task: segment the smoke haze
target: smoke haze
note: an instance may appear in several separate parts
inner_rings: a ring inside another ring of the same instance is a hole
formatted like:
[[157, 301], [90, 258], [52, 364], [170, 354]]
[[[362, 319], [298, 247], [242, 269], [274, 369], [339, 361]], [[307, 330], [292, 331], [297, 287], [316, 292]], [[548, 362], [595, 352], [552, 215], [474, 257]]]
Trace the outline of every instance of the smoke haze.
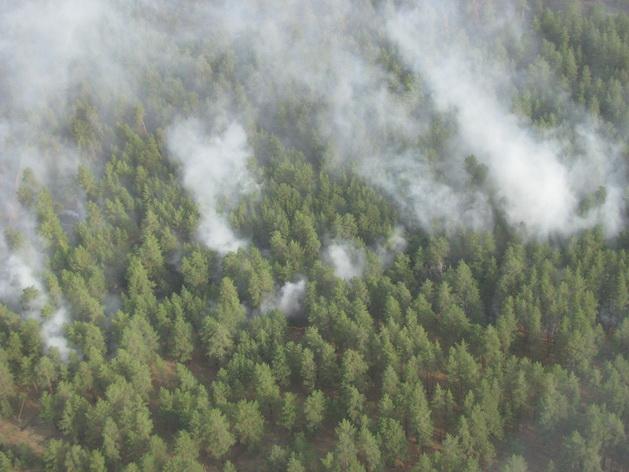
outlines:
[[[383, 2], [377, 7], [367, 0], [192, 2], [175, 7], [166, 2], [129, 2], [96, 0], [28, 1], [5, 3], [0, 12], [0, 59], [10, 72], [0, 79], [4, 107], [0, 115], [0, 175], [3, 231], [26, 213], [15, 197], [21, 173], [28, 166], [44, 185], [61, 191], [68, 181], [57, 177], [74, 175], [80, 156], [64, 126], [74, 112], [69, 105], [82, 90], [90, 89], [103, 108], [121, 99], [141, 103], [151, 69], [180, 78], [182, 94], [191, 91], [190, 110], [175, 112], [166, 99], [156, 107], [166, 110], [152, 120], [166, 130], [169, 154], [180, 166], [183, 184], [197, 202], [201, 215], [198, 239], [222, 255], [247, 244], [247, 235], [236, 234], [226, 215], [242, 196], [255, 190], [256, 184], [246, 165], [252, 154], [242, 122], [275, 132], [285, 141], [308, 154], [325, 153], [324, 164], [335, 170], [354, 170], [386, 193], [401, 208], [407, 227], [419, 226], [429, 231], [456, 228], [491, 229], [497, 209], [526, 236], [538, 238], [569, 234], [601, 223], [610, 237], [618, 233], [624, 224], [626, 179], [617, 148], [603, 140], [597, 127], [575, 112], [569, 129], [538, 130], [513, 112], [513, 87], [529, 79], [528, 72], [510, 67], [507, 54], [488, 59], [487, 46], [500, 34], [517, 39], [532, 35], [523, 15], [507, 3], [496, 21], [483, 25], [483, 34], [470, 34], [466, 2], [452, 0], [424, 2], [412, 8], [404, 2]], [[3, 267], [0, 294], [10, 298], [13, 288], [43, 287], [39, 277], [46, 264], [46, 249], [29, 235], [40, 262], [30, 268], [6, 245], [0, 248]], [[349, 279], [363, 273], [365, 255], [345, 241], [329, 245], [324, 256], [340, 278]], [[312, 129], [296, 130], [278, 118], [283, 105], [304, 101]], [[224, 56], [237, 82], [228, 84], [220, 77], [208, 84], [197, 80], [212, 59]], [[489, 174], [483, 185], [471, 185], [464, 159], [472, 153]], [[43, 330], [52, 345], [67, 313], [59, 310]], [[601, 205], [583, 212], [580, 202], [602, 187], [606, 196]], [[212, 116], [217, 114], [244, 118], [211, 125], [189, 116]], [[210, 57], [196, 60], [188, 51], [207, 44]], [[561, 90], [549, 77], [548, 89]], [[55, 136], [54, 146], [41, 136]], [[285, 293], [299, 293], [296, 285]], [[176, 8], [179, 20], [170, 20]]]

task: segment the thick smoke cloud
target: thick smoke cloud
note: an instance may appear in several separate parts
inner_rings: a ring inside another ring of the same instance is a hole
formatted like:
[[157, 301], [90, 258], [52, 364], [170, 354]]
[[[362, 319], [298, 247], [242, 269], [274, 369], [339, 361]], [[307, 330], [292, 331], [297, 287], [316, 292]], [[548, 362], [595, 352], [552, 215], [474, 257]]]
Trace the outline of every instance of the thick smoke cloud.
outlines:
[[[71, 179], [78, 161], [77, 153], [64, 137], [60, 117], [67, 112], [66, 107], [81, 59], [90, 55], [90, 47], [83, 39], [94, 32], [94, 22], [103, 19], [102, 11], [96, 2], [68, 2], [25, 1], [5, 3], [0, 9], [0, 62], [5, 69], [0, 82], [2, 105], [0, 112], [0, 263], [0, 301], [19, 311], [26, 317], [40, 320], [42, 324], [42, 335], [48, 347], [57, 347], [63, 356], [67, 355], [68, 348], [63, 335], [63, 326], [68, 318], [66, 308], [51, 309], [42, 276], [47, 264], [45, 247], [37, 236], [36, 226], [30, 213], [18, 202], [17, 193], [23, 171], [28, 168], [40, 183], [50, 188], [52, 193], [62, 191]], [[25, 290], [35, 291], [35, 298], [29, 301], [28, 307], [21, 306], [20, 300]], [[22, 241], [18, 248], [8, 243], [6, 235], [10, 232], [17, 233]], [[50, 312], [43, 318], [42, 311]]]
[[[145, 96], [146, 78], [157, 72], [188, 72], [189, 60], [179, 49], [182, 44], [203, 38], [200, 30], [189, 27], [197, 16], [194, 12], [195, 2], [190, 3], [188, 22], [182, 14], [183, 24], [179, 26], [171, 21], [181, 12], [178, 6], [163, 1], [85, 0], [26, 0], [18, 2], [4, 2], [0, 8], [0, 60], [5, 72], [0, 78], [2, 101], [0, 113], [0, 233], [16, 229], [29, 241], [29, 251], [35, 254], [37, 262], [26, 261], [7, 244], [0, 246], [0, 263], [5, 262], [0, 273], [0, 301], [16, 307], [15, 299], [25, 287], [35, 287], [40, 293], [41, 305], [48, 304], [41, 276], [47, 265], [47, 249], [37, 236], [36, 224], [31, 224], [32, 214], [17, 200], [17, 192], [23, 170], [29, 168], [40, 183], [50, 191], [57, 200], [72, 201], [70, 206], [63, 205], [62, 214], [79, 215], [82, 206], [75, 192], [69, 192], [80, 158], [80, 152], [74, 145], [71, 122], [76, 110], [75, 100], [88, 96], [100, 115], [112, 125], [121, 117], [113, 115], [121, 103], [130, 106], [139, 104]], [[59, 335], [69, 316], [65, 309], [58, 309], [42, 323], [42, 334], [48, 344], [66, 349]]]
[[[492, 36], [509, 30], [516, 38], [527, 27], [521, 14], [510, 2], [500, 3], [502, 14], [470, 34], [467, 3], [454, 0], [423, 2], [410, 8], [403, 2], [383, 2], [377, 7], [365, 0], [264, 2], [255, 0], [237, 3], [220, 1], [188, 4], [177, 11], [177, 21], [168, 20], [174, 8], [166, 2], [105, 2], [101, 0], [51, 2], [30, 0], [7, 9], [1, 19], [4, 33], [0, 51], [5, 63], [11, 63], [15, 72], [5, 87], [19, 108], [62, 103], [82, 81], [104, 95], [112, 91], [129, 97], [141, 97], [142, 75], [149, 63], [160, 69], [188, 70], [190, 84], [194, 83], [194, 71], [178, 51], [177, 46], [212, 43], [215, 55], [230, 51], [238, 88], [248, 97], [237, 112], [254, 114], [261, 125], [274, 130], [272, 112], [280, 103], [301, 98], [315, 105], [310, 109], [312, 124], [337, 163], [347, 164], [387, 191], [414, 220], [426, 228], [464, 226], [483, 229], [493, 223], [492, 205], [500, 202], [510, 223], [522, 226], [530, 235], [567, 234], [601, 222], [614, 235], [622, 225], [624, 181], [619, 174], [613, 150], [602, 144], [592, 124], [582, 121], [574, 130], [574, 137], [583, 143], [578, 155], [555, 135], [537, 133], [512, 113], [509, 90], [514, 82], [526, 80], [525, 72], [511, 70], [508, 64], [487, 58]], [[441, 113], [450, 113], [455, 123], [454, 138], [437, 158], [417, 142], [431, 130], [430, 107]], [[463, 159], [472, 152], [489, 170], [489, 180], [496, 195], [469, 186]], [[603, 207], [580, 215], [579, 202], [603, 185], [608, 194]], [[416, 83], [409, 91], [401, 91], [391, 84], [400, 78], [392, 70], [408, 67]], [[233, 105], [234, 91], [215, 87], [213, 101]], [[398, 51], [398, 65], [389, 64]]]
[[222, 8], [213, 8], [209, 16], [219, 29], [218, 36], [238, 50], [244, 50], [256, 60], [256, 73], [245, 84], [257, 106], [265, 111], [267, 101], [279, 103], [295, 97], [318, 104], [311, 109], [313, 125], [327, 145], [333, 162], [340, 166], [348, 165], [384, 189], [417, 221], [425, 227], [451, 225], [452, 221], [480, 228], [490, 222], [491, 214], [483, 196], [471, 195], [458, 191], [465, 186], [462, 169], [448, 169], [448, 181], [438, 180], [429, 160], [411, 148], [414, 143], [429, 127], [429, 121], [421, 111], [421, 104], [415, 94], [395, 94], [391, 89], [391, 74], [380, 64], [385, 32], [381, 29], [382, 15], [370, 2], [358, 1], [284, 2], [271, 9], [266, 2], [250, 1], [235, 7], [230, 3], [222, 4]]
[[251, 155], [245, 131], [239, 123], [233, 122], [222, 132], [211, 136], [206, 134], [201, 123], [197, 120], [187, 120], [173, 126], [168, 133], [168, 145], [172, 155], [181, 163], [182, 169], [183, 184], [192, 194], [198, 204], [201, 217], [199, 229], [199, 238], [209, 247], [222, 254], [228, 253], [246, 245], [246, 241], [233, 232], [221, 207], [221, 201], [230, 206], [237, 204], [239, 196], [255, 190], [255, 183], [247, 168], [247, 162]]

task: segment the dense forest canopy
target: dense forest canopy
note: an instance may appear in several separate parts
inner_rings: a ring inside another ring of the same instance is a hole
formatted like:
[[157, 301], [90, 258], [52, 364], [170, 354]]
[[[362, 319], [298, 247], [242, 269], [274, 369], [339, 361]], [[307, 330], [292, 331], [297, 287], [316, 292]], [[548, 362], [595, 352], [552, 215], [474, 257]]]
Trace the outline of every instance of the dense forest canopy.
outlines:
[[0, 348], [0, 471], [414, 471], [629, 471], [629, 236], [627, 218], [629, 147], [629, 5], [626, 0], [185, 0], [26, 0], [0, 5]]

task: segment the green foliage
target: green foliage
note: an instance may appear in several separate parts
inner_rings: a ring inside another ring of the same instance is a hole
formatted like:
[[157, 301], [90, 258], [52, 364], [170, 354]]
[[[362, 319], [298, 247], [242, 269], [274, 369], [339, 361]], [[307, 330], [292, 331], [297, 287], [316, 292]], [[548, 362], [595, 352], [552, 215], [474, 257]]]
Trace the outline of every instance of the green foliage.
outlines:
[[326, 403], [325, 395], [319, 390], [315, 390], [305, 399], [304, 406], [304, 415], [307, 427], [311, 431], [315, 431], [319, 428], [325, 417]]
[[[147, 61], [141, 94], [131, 103], [104, 103], [87, 85], [67, 107], [72, 116], [57, 125], [83, 158], [74, 181], [52, 191], [38, 181], [32, 168], [18, 173], [18, 200], [37, 224], [7, 220], [3, 235], [10, 250], [27, 258], [31, 236], [42, 239], [48, 259], [40, 269], [41, 283], [10, 295], [0, 307], [0, 416], [5, 427], [51, 431], [42, 453], [5, 442], [0, 445], [0, 470], [88, 471], [315, 470], [344, 471], [527, 471], [521, 438], [534, 433], [553, 457], [555, 470], [602, 470], [629, 463], [626, 445], [629, 422], [629, 263], [626, 233], [612, 239], [599, 228], [581, 231], [569, 239], [529, 240], [506, 223], [483, 155], [458, 156], [452, 140], [456, 121], [435, 108], [420, 78], [410, 72], [395, 49], [383, 41], [360, 43], [382, 68], [382, 83], [393, 96], [430, 110], [426, 133], [399, 145], [429, 155], [431, 172], [442, 173], [452, 153], [462, 182], [471, 193], [484, 192], [495, 207], [492, 231], [470, 230], [426, 233], [410, 221], [404, 226], [408, 246], [392, 255], [383, 249], [405, 214], [384, 192], [334, 160], [338, 143], [327, 143], [312, 124], [316, 102], [287, 85], [284, 99], [258, 117], [246, 111], [252, 152], [251, 168], [260, 190], [225, 208], [226, 219], [251, 244], [223, 257], [199, 244], [197, 234], [200, 212], [168, 157], [164, 130], [177, 115], [195, 115], [229, 90], [245, 110], [260, 100], [242, 87], [234, 62], [248, 60], [231, 50], [217, 56], [214, 38], [181, 49], [181, 71], [167, 71]], [[629, 22], [623, 6], [592, 8], [589, 2], [518, 1], [514, 7], [533, 30], [524, 29], [517, 43], [499, 34], [485, 55], [506, 55], [521, 79], [509, 87], [514, 112], [540, 132], [561, 132], [576, 103], [605, 136], [626, 146], [629, 112]], [[333, 240], [348, 241], [366, 252], [363, 275], [348, 281], [338, 278], [322, 254]], [[71, 318], [63, 330], [71, 351], [66, 360], [44, 346], [39, 322], [59, 307], [66, 309]], [[302, 277], [308, 280], [298, 316], [287, 318], [276, 307], [279, 288]], [[615, 198], [611, 189], [600, 186], [575, 203], [582, 218], [589, 218]], [[495, 2], [469, 2], [470, 27], [494, 15]], [[83, 197], [82, 218], [69, 225], [61, 210]], [[583, 151], [577, 141], [564, 158], [568, 161]]]
[[203, 416], [200, 434], [206, 451], [215, 459], [219, 459], [226, 454], [235, 442], [235, 437], [231, 434], [228, 421], [222, 413], [216, 409], [211, 409], [208, 413]]
[[256, 446], [262, 439], [264, 432], [264, 419], [261, 413], [257, 402], [242, 400], [235, 406], [234, 421], [234, 429], [241, 444], [251, 447]]

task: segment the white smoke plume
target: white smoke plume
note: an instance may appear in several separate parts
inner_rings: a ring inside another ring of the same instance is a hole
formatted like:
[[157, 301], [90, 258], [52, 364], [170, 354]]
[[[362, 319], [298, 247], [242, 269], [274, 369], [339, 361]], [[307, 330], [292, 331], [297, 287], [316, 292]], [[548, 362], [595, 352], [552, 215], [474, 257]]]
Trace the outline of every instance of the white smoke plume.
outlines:
[[[454, 110], [461, 140], [489, 169], [491, 179], [497, 187], [499, 197], [503, 199], [508, 220], [515, 225], [523, 224], [530, 232], [537, 234], [568, 233], [599, 222], [606, 224], [608, 233], [619, 232], [622, 212], [622, 192], [613, 176], [618, 174], [619, 164], [604, 154], [609, 151], [592, 129], [582, 125], [576, 128], [576, 137], [586, 141], [585, 155], [570, 159], [565, 155], [567, 144], [528, 129], [501, 99], [498, 89], [511, 79], [507, 76], [494, 77], [499, 74], [498, 65], [485, 61], [478, 65], [478, 58], [471, 53], [469, 43], [458, 42], [457, 37], [448, 31], [461, 31], [463, 19], [458, 2], [446, 1], [438, 4], [432, 2], [404, 11], [393, 11], [387, 23], [387, 31], [399, 46], [403, 57], [428, 84], [438, 107], [443, 111]], [[608, 189], [608, 197], [599, 217], [585, 218], [578, 214], [578, 202], [590, 192], [603, 185]]]
[[[63, 336], [63, 326], [68, 318], [66, 309], [62, 306], [52, 310], [41, 278], [47, 262], [44, 245], [37, 236], [37, 231], [31, 215], [18, 201], [17, 192], [22, 173], [28, 167], [38, 181], [54, 190], [63, 188], [71, 178], [77, 163], [77, 154], [64, 137], [57, 119], [65, 112], [68, 99], [73, 91], [81, 57], [88, 57], [90, 48], [80, 39], [87, 34], [94, 34], [93, 21], [101, 15], [94, 2], [51, 2], [26, 0], [2, 5], [0, 9], [0, 62], [5, 72], [0, 80], [2, 99], [0, 119], [0, 231], [3, 235], [0, 249], [0, 302], [6, 303], [26, 317], [37, 319], [42, 323], [41, 333], [47, 347], [56, 347], [63, 356], [67, 356], [69, 349]], [[24, 240], [19, 248], [12, 247], [4, 240], [7, 229], [19, 232]], [[20, 299], [25, 289], [33, 289], [38, 293], [26, 309], [20, 306]], [[47, 312], [54, 310], [47, 316], [42, 316], [43, 309]]]
[[361, 276], [366, 266], [366, 255], [364, 250], [355, 246], [351, 242], [345, 241], [338, 241], [332, 243], [325, 249], [323, 257], [329, 263], [333, 266], [335, 275], [340, 278], [346, 280]]
[[256, 72], [246, 84], [258, 106], [269, 100], [280, 102], [295, 95], [314, 100], [320, 106], [311, 110], [313, 123], [329, 147], [337, 165], [354, 164], [353, 168], [383, 188], [417, 221], [427, 228], [453, 221], [477, 227], [485, 226], [491, 218], [489, 208], [480, 196], [473, 200], [459, 190], [463, 185], [462, 167], [449, 178], [453, 183], [438, 181], [426, 158], [406, 149], [427, 129], [428, 121], [419, 111], [418, 98], [411, 95], [400, 96], [391, 91], [389, 75], [378, 62], [382, 16], [370, 2], [360, 0], [303, 2], [293, 1], [279, 3], [272, 8], [265, 2], [252, 0], [235, 6], [231, 3], [221, 3], [208, 14], [211, 23], [217, 26], [216, 36], [256, 58]]
[[280, 289], [278, 293], [272, 298], [265, 300], [262, 305], [261, 310], [263, 313], [275, 309], [277, 309], [289, 317], [298, 315], [301, 312], [306, 291], [307, 280], [305, 278], [301, 278], [293, 282], [291, 281], [286, 282]]
[[302, 279], [296, 282], [288, 282], [281, 288], [278, 306], [277, 308], [289, 316], [294, 315], [300, 311], [305, 293], [306, 283], [306, 279]]
[[201, 218], [199, 229], [199, 238], [210, 248], [222, 254], [234, 251], [246, 245], [246, 241], [234, 233], [221, 207], [221, 202], [226, 202], [230, 205], [236, 205], [239, 197], [254, 190], [256, 186], [254, 179], [247, 169], [247, 162], [252, 152], [248, 146], [246, 133], [242, 126], [236, 122], [232, 122], [223, 132], [209, 136], [198, 120], [191, 119], [174, 125], [168, 132], [168, 146], [171, 153], [181, 165], [184, 185], [192, 194], [199, 207]]
[[[40, 277], [46, 264], [46, 249], [36, 236], [34, 224], [25, 229], [18, 223], [31, 217], [18, 201], [16, 193], [23, 169], [30, 168], [38, 181], [55, 195], [66, 191], [75, 174], [80, 154], [73, 144], [70, 134], [76, 98], [87, 96], [102, 115], [111, 115], [120, 103], [137, 104], [143, 98], [147, 75], [160, 71], [174, 71], [185, 70], [188, 57], [180, 53], [179, 46], [187, 41], [202, 38], [200, 34], [190, 36], [184, 33], [187, 25], [174, 29], [171, 22], [179, 8], [164, 1], [86, 0], [25, 0], [17, 2], [3, 2], [0, 8], [0, 63], [4, 73], [0, 78], [0, 93], [2, 97], [0, 114], [0, 232], [17, 227], [30, 241], [30, 251], [37, 254], [37, 264], [27, 263], [6, 244], [0, 251], [0, 261], [4, 262], [0, 275], [0, 292], [4, 301], [11, 302], [25, 287], [36, 287], [41, 293], [42, 305], [47, 303]], [[44, 321], [42, 332], [47, 344], [65, 348], [60, 333], [70, 314], [60, 308]], [[62, 213], [77, 215], [76, 209], [81, 207], [81, 201], [77, 207], [64, 208]], [[77, 201], [76, 193], [66, 200]], [[114, 122], [121, 118], [108, 116]], [[189, 19], [197, 18], [192, 12]]]
[[[205, 3], [185, 2], [185, 8], [176, 9], [167, 2], [127, 2], [97, 0], [52, 2], [27, 0], [5, 10], [0, 24], [5, 32], [0, 43], [0, 56], [16, 70], [7, 87], [16, 104], [51, 104], [51, 98], [65, 97], [84, 79], [103, 96], [114, 90], [132, 97], [141, 96], [141, 79], [149, 64], [161, 69], [186, 71], [188, 85], [195, 84], [195, 64], [176, 48], [202, 44], [217, 56], [229, 53], [239, 93], [246, 95], [238, 113], [255, 113], [260, 124], [275, 128], [265, 117], [282, 102], [301, 98], [315, 104], [309, 112], [310, 120], [338, 163], [352, 163], [353, 168], [383, 188], [416, 221], [426, 228], [460, 226], [484, 228], [493, 224], [492, 205], [498, 202], [504, 207], [508, 221], [534, 235], [565, 234], [602, 222], [612, 235], [622, 226], [624, 179], [618, 176], [618, 162], [588, 122], [576, 128], [577, 137], [584, 142], [581, 156], [568, 156], [562, 139], [534, 132], [511, 112], [509, 89], [515, 80], [525, 80], [523, 71], [514, 71], [498, 59], [489, 61], [479, 42], [505, 29], [517, 37], [527, 26], [511, 2], [499, 2], [505, 8], [477, 34], [466, 35], [468, 3], [456, 0], [428, 1], [408, 7], [405, 2], [380, 2], [378, 7], [368, 0], [271, 1], [251, 0], [236, 3], [218, 0]], [[452, 113], [457, 134], [442, 156], [432, 156], [416, 142], [429, 131], [430, 125], [428, 95], [438, 111]], [[490, 198], [485, 191], [467, 188], [463, 159], [472, 152], [489, 170], [489, 181], [495, 186], [496, 198]], [[603, 206], [584, 215], [578, 212], [580, 201], [602, 186], [608, 195]], [[408, 66], [417, 84], [408, 93], [397, 90], [391, 70]], [[234, 92], [224, 85], [214, 86], [213, 101], [233, 105]], [[398, 47], [402, 64], [384, 66], [388, 42]]]
[[0, 232], [5, 233], [7, 229], [20, 231], [26, 241], [23, 248], [16, 250], [3, 242], [0, 248], [0, 301], [19, 307], [18, 300], [23, 290], [32, 287], [39, 293], [30, 312], [23, 312], [24, 316], [40, 319], [42, 323], [41, 334], [47, 346], [58, 348], [64, 356], [69, 351], [63, 335], [63, 325], [70, 319], [66, 308], [62, 306], [43, 318], [40, 311], [50, 303], [41, 278], [47, 264], [45, 244], [39, 238], [30, 213], [18, 202], [17, 191], [23, 170], [29, 168], [38, 181], [54, 195], [63, 194], [65, 199], [74, 202], [60, 212], [75, 221], [82, 205], [76, 193], [69, 197], [65, 195], [75, 175], [80, 156], [69, 135], [68, 124], [72, 117], [74, 100], [86, 90], [113, 103], [116, 97], [126, 96], [132, 98], [138, 88], [138, 73], [146, 63], [158, 64], [168, 48], [156, 40], [157, 33], [154, 29], [142, 26], [146, 21], [136, 14], [139, 3], [111, 2], [100, 0], [26, 0], [18, 2], [3, 2], [0, 8], [0, 63], [4, 73], [0, 79], [1, 108], [0, 119]]

